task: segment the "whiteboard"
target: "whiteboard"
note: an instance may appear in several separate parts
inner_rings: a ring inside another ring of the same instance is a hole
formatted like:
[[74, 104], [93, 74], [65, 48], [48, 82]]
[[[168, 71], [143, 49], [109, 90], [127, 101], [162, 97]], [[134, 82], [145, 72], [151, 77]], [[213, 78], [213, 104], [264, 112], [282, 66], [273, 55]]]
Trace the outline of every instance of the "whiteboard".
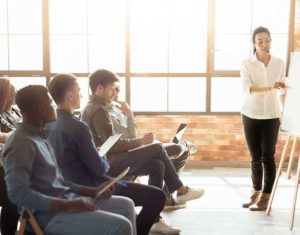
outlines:
[[282, 117], [281, 128], [282, 131], [289, 133], [292, 135], [300, 136], [300, 52], [292, 52], [291, 55], [290, 64], [288, 73], [287, 84], [286, 94], [284, 104]]

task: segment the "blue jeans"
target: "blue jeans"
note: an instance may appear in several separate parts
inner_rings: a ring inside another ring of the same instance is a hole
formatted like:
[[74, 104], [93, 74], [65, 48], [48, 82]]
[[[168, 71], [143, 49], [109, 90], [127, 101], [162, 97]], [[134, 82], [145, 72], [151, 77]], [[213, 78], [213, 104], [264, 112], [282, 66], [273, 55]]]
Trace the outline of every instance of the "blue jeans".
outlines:
[[149, 180], [148, 184], [163, 189], [163, 181], [171, 194], [172, 193], [184, 185], [180, 180], [178, 175], [175, 169], [173, 164], [161, 144], [154, 144], [141, 149], [130, 152], [123, 152], [119, 154], [118, 158], [114, 159], [114, 160], [111, 164], [110, 171], [107, 173], [112, 176], [116, 176], [117, 175], [128, 166], [131, 168], [129, 173], [136, 176], [149, 175]]
[[117, 196], [113, 196], [110, 200], [102, 200], [95, 202], [96, 205], [99, 210], [91, 212], [76, 213], [72, 214], [64, 212], [59, 213], [53, 217], [44, 229], [45, 234], [50, 235], [83, 235], [81, 234], [92, 235], [102, 234], [109, 235], [136, 235], [135, 221], [135, 217], [134, 204], [131, 199], [124, 197]]

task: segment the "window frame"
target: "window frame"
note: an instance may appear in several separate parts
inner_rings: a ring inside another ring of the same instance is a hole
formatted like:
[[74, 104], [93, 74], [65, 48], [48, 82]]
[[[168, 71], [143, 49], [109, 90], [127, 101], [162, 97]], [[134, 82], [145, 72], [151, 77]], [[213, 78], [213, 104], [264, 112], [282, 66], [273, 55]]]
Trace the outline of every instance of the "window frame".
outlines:
[[[125, 0], [127, 8], [125, 23], [125, 68], [124, 73], [118, 73], [118, 75], [125, 78], [126, 90], [125, 94], [126, 100], [130, 105], [130, 89], [131, 78], [138, 77], [150, 77], [154, 79], [157, 77], [200, 77], [200, 79], [206, 79], [206, 107], [205, 112], [135, 112], [136, 114], [171, 115], [175, 114], [178, 115], [230, 115], [240, 113], [238, 112], [211, 112], [211, 79], [214, 77], [235, 77], [239, 80], [239, 71], [235, 70], [229, 71], [218, 71], [214, 69], [214, 44], [215, 34], [214, 30], [215, 24], [215, 0], [208, 0], [207, 31], [206, 72], [202, 73], [132, 73], [130, 69], [130, 30], [129, 23], [130, 21], [128, 5], [130, 4], [130, 0]], [[46, 77], [46, 85], [48, 85], [51, 79], [56, 73], [51, 73], [50, 60], [50, 41], [49, 18], [49, 0], [41, 0], [42, 8], [42, 43], [43, 61], [41, 70], [0, 70], [0, 77]], [[289, 24], [288, 35], [287, 57], [286, 60], [288, 69], [289, 59], [289, 55], [293, 48], [294, 25], [295, 17], [295, 0], [290, 0]], [[74, 73], [75, 76], [82, 77], [88, 77], [89, 73]]]

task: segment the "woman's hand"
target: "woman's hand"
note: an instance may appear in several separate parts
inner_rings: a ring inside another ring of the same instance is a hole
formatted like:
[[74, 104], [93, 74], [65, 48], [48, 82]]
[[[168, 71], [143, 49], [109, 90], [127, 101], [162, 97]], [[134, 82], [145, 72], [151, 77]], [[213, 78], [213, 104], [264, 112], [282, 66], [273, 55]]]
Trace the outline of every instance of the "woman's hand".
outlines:
[[282, 89], [286, 88], [286, 87], [285, 83], [281, 82], [275, 82], [274, 84], [274, 88], [277, 89]]

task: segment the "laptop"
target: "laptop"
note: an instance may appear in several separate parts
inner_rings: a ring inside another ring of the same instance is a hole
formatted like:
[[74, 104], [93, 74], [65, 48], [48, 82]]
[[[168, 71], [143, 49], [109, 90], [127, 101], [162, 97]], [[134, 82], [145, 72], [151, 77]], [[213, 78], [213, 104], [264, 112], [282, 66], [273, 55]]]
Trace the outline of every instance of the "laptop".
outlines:
[[101, 146], [99, 151], [98, 152], [101, 157], [105, 156], [106, 154], [120, 138], [123, 134], [117, 134], [110, 136]]
[[185, 131], [187, 127], [187, 124], [185, 123], [181, 123], [179, 126], [177, 131], [175, 135], [171, 141], [173, 143], [174, 143], [178, 144], [182, 138]]

